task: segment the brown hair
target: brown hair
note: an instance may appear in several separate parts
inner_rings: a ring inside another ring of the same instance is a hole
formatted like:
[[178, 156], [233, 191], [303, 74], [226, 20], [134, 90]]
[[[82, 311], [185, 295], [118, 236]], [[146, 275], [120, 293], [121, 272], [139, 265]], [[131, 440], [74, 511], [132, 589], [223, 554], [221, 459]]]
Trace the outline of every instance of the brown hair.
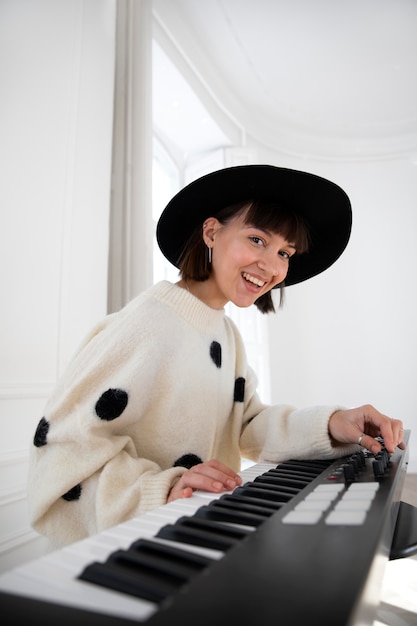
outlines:
[[[296, 247], [296, 254], [300, 254], [308, 250], [309, 239], [307, 227], [301, 218], [276, 202], [270, 201], [259, 200], [255, 201], [246, 201], [227, 206], [215, 215], [221, 224], [226, 224], [246, 211], [244, 222], [258, 228], [278, 233], [284, 237], [287, 241], [291, 241]], [[185, 280], [194, 280], [202, 282], [208, 279], [212, 270], [211, 266], [208, 262], [207, 248], [202, 236], [202, 225], [200, 224], [194, 231], [185, 246], [179, 260], [179, 268], [181, 277]], [[262, 313], [275, 312], [271, 291], [270, 291], [256, 299], [255, 304]], [[283, 306], [285, 281], [278, 285], [280, 289], [280, 299], [279, 306]]]

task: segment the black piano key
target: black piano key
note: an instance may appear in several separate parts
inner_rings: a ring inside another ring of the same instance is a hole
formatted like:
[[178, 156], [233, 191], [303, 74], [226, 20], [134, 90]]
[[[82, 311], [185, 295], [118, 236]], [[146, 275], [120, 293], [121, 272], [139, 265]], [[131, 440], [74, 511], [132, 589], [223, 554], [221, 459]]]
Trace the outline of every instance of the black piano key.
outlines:
[[239, 524], [249, 526], [257, 527], [266, 520], [265, 516], [254, 513], [241, 510], [223, 505], [216, 505], [205, 505], [196, 510], [195, 515], [196, 517], [200, 517], [204, 519], [214, 520], [223, 522]]
[[175, 541], [187, 543], [199, 546], [223, 551], [227, 550], [246, 537], [250, 530], [225, 525], [215, 521], [201, 519], [194, 517], [182, 517], [173, 524], [169, 524], [162, 527], [155, 536]]
[[310, 466], [315, 466], [319, 467], [326, 468], [333, 464], [334, 463], [334, 459], [313, 459], [303, 460], [301, 461], [297, 459], [293, 459], [287, 462], [304, 463]]
[[289, 460], [291, 461], [286, 461], [278, 465], [276, 469], [294, 469], [305, 470], [308, 472], [314, 472], [319, 476], [323, 471], [323, 470], [330, 466], [333, 462], [328, 460], [311, 460], [305, 461], [293, 460]]
[[261, 476], [256, 477], [253, 482], [258, 482], [274, 484], [278, 486], [285, 487], [289, 487], [299, 491], [311, 482], [310, 480], [301, 479], [289, 476], [284, 473], [279, 473], [274, 471], [270, 471], [272, 472]]
[[283, 480], [277, 481], [271, 476], [268, 478], [265, 474], [260, 476], [256, 477], [252, 483], [245, 483], [248, 484], [256, 484], [263, 485], [265, 488], [278, 489], [281, 493], [286, 494], [291, 498], [302, 490], [300, 488], [293, 485], [284, 484]]
[[242, 487], [238, 487], [234, 490], [237, 491], [237, 495], [248, 496], [252, 498], [260, 498], [263, 500], [269, 500], [278, 504], [282, 505], [289, 501], [293, 496], [293, 494], [283, 493], [277, 493], [277, 491], [273, 489], [268, 488], [268, 485], [263, 486], [259, 483], [260, 484], [252, 483], [247, 483]]
[[86, 567], [78, 578], [109, 588], [157, 603], [163, 600], [193, 576], [210, 564], [212, 560], [204, 556], [146, 539], [139, 539], [132, 544], [128, 550], [120, 550], [113, 552], [104, 563], [95, 562]]
[[184, 579], [168, 575], [143, 566], [139, 566], [120, 551], [112, 554], [104, 563], [94, 562], [88, 565], [79, 576], [80, 579], [108, 588], [157, 603], [161, 602], [184, 584]]
[[305, 481], [307, 484], [316, 478], [318, 474], [315, 472], [307, 471], [307, 470], [291, 468], [292, 469], [278, 467], [280, 468], [268, 470], [265, 475], [285, 476], [289, 478], [299, 479]]
[[272, 513], [280, 509], [283, 505], [283, 503], [273, 501], [269, 499], [263, 499], [259, 497], [254, 498], [248, 495], [244, 495], [236, 490], [231, 494], [226, 494], [221, 497], [224, 498], [229, 498], [238, 503], [240, 502], [242, 503], [253, 504], [257, 506], [261, 506], [265, 509], [269, 509]]
[[211, 502], [210, 505], [217, 506], [225, 506], [230, 507], [248, 512], [253, 513], [267, 517], [271, 516], [279, 507], [279, 505], [269, 506], [270, 501], [261, 502], [260, 500], [254, 500], [237, 496], [235, 498], [233, 494], [225, 494], [218, 499]]
[[273, 486], [266, 484], [258, 483], [254, 482], [249, 482], [242, 486], [235, 489], [233, 494], [253, 497], [256, 498], [260, 498], [264, 500], [270, 500], [274, 502], [283, 504], [289, 501], [295, 494], [280, 492]]
[[202, 555], [147, 539], [141, 538], [134, 542], [127, 551], [135, 555], [137, 562], [167, 573], [172, 574], [185, 579], [209, 565], [213, 561]]

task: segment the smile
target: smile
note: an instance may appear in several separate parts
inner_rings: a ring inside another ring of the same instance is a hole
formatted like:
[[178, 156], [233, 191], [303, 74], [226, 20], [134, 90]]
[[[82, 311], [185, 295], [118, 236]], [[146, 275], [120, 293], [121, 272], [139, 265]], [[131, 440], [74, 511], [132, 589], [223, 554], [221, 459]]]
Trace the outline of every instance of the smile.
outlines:
[[243, 272], [242, 275], [244, 279], [259, 287], [263, 287], [266, 284], [265, 281], [262, 281], [255, 277], [245, 272]]

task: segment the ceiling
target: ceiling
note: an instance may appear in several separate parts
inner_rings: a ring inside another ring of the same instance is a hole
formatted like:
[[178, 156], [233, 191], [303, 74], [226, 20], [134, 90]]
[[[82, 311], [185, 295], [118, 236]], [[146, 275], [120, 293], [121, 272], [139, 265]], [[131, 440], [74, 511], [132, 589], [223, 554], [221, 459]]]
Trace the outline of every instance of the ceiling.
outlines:
[[154, 120], [161, 133], [184, 153], [228, 144], [243, 145], [253, 140], [271, 148], [294, 154], [311, 154], [321, 157], [358, 157], [404, 155], [417, 155], [417, 0], [203, 0], [153, 0], [155, 50], [154, 55]]

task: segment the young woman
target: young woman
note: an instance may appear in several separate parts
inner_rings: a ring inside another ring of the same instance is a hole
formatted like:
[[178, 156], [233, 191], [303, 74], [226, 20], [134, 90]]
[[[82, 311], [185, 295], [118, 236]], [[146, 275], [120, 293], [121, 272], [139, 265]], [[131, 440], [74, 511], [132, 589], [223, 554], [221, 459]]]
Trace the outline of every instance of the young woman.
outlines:
[[197, 488], [217, 493], [239, 486], [241, 458], [277, 462], [290, 458], [333, 458], [352, 453], [361, 445], [375, 453], [381, 448], [375, 437], [381, 435], [389, 452], [404, 446], [402, 422], [386, 417], [370, 405], [348, 410], [339, 406], [319, 406], [300, 409], [287, 405], [267, 406], [257, 397], [257, 379], [247, 362], [242, 339], [234, 323], [225, 315], [224, 307], [229, 301], [240, 307], [255, 305], [264, 313], [275, 311], [272, 290], [300, 282], [325, 270], [340, 256], [347, 244], [351, 228], [350, 200], [338, 186], [312, 174], [265, 165], [227, 168], [194, 181], [177, 194], [167, 206], [158, 223], [157, 236], [162, 253], [180, 270], [180, 280], [175, 284], [164, 281], [143, 292], [119, 312], [108, 316], [94, 329], [57, 384], [37, 428], [32, 445], [28, 492], [33, 527], [56, 542], [67, 544], [177, 498], [189, 497]]

